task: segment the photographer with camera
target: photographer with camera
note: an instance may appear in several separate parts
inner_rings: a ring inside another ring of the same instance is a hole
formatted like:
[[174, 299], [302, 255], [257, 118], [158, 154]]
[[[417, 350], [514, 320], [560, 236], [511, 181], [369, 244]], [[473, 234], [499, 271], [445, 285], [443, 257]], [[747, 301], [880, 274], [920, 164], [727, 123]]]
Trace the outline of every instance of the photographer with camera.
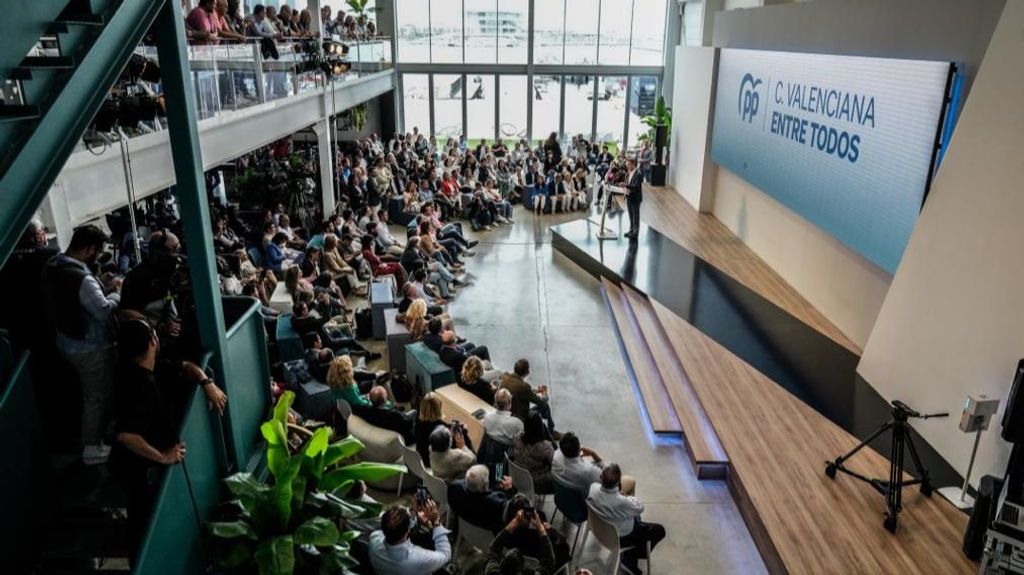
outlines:
[[[534, 508], [527, 497], [517, 494], [506, 505], [504, 516], [507, 525], [496, 537], [490, 547], [484, 570], [484, 575], [499, 575], [507, 573], [544, 575], [556, 572], [556, 534], [547, 522], [542, 512]], [[568, 558], [568, 549], [563, 540], [559, 540], [565, 550], [563, 564]]]
[[[386, 508], [381, 516], [380, 529], [370, 534], [370, 562], [377, 575], [419, 575], [432, 573], [445, 567], [452, 559], [451, 543], [448, 538], [449, 531], [442, 526], [440, 515], [436, 503], [428, 497], [421, 502], [417, 502], [413, 511], [402, 505], [393, 505]], [[415, 544], [409, 539], [412, 532], [417, 525], [430, 527], [433, 550]]]
[[454, 419], [449, 426], [437, 426], [429, 436], [430, 452], [430, 467], [434, 476], [447, 482], [463, 478], [467, 470], [476, 463], [476, 456], [466, 445], [466, 438], [468, 434], [464, 424]]

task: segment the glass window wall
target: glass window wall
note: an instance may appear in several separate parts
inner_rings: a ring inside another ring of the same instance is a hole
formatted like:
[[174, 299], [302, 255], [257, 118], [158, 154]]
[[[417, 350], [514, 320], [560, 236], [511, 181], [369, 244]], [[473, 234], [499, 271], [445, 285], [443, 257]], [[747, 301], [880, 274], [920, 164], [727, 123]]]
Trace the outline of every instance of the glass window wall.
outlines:
[[[463, 79], [461, 75], [434, 75], [433, 93], [434, 103], [434, 130], [439, 139], [457, 138], [464, 133], [462, 122]], [[407, 124], [406, 129], [410, 129]]]
[[565, 0], [544, 0], [544, 8], [535, 14], [534, 27], [534, 61], [537, 64], [554, 65], [563, 64], [565, 5]]
[[[663, 46], [665, 38], [666, 14], [666, 0], [634, 0], [631, 47], [630, 52], [630, 65], [657, 66], [663, 65]], [[687, 4], [687, 10], [700, 10], [701, 4]]]
[[[504, 64], [527, 64], [527, 58], [529, 11], [529, 0], [498, 0], [497, 23], [498, 62]], [[544, 7], [545, 13], [551, 7]]]
[[[430, 0], [430, 45], [431, 61], [435, 63], [463, 63], [463, 13], [462, 2], [458, 0]], [[404, 5], [399, 3], [398, 8], [399, 13], [404, 9]]]
[[467, 84], [466, 92], [467, 102], [467, 122], [466, 133], [471, 145], [475, 145], [476, 141], [481, 139], [492, 140], [495, 135], [495, 108], [496, 102], [495, 79], [493, 75], [466, 74]]
[[628, 65], [630, 52], [631, 19], [633, 0], [601, 0], [601, 12], [598, 62], [602, 65]]
[[[594, 90], [594, 76], [566, 76], [564, 84], [565, 98], [564, 112], [565, 116], [564, 125], [566, 139], [572, 136], [582, 134], [585, 138], [590, 139], [592, 135], [593, 121]], [[541, 135], [535, 132], [534, 137], [540, 139]]]
[[532, 132], [534, 140], [542, 139], [552, 132], [558, 133], [560, 126], [561, 76], [534, 76], [531, 95], [533, 99], [532, 122]]
[[617, 150], [623, 146], [623, 131], [625, 119], [627, 77], [599, 77], [597, 85], [597, 122], [596, 141], [609, 144], [610, 148]]
[[404, 112], [403, 125], [406, 131], [411, 131], [415, 126], [421, 132], [430, 133], [430, 115], [429, 107], [430, 103], [429, 84], [429, 76], [425, 74], [404, 74], [402, 80], [404, 97], [403, 102]]
[[465, 62], [470, 63], [485, 63], [494, 64], [497, 60], [497, 43], [501, 19], [497, 9], [497, 0], [463, 0], [464, 9], [465, 53]]
[[600, 14], [599, 5], [599, 0], [566, 0], [565, 49], [564, 63], [576, 65], [597, 65], [598, 27]]
[[499, 137], [505, 140], [507, 145], [518, 139], [527, 137], [527, 77], [522, 75], [503, 75], [498, 78], [500, 95], [499, 104]]
[[397, 12], [397, 20], [398, 32], [397, 36], [400, 61], [410, 63], [430, 63], [430, 45], [431, 33], [429, 13], [429, 0], [401, 0], [400, 8]]

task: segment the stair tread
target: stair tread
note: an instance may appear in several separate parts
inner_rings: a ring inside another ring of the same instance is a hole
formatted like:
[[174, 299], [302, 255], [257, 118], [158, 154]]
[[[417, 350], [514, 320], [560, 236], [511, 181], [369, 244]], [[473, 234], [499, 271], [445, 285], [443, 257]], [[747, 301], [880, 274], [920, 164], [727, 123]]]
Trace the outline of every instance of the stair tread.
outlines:
[[23, 120], [38, 118], [40, 115], [40, 108], [36, 105], [18, 105], [0, 104], [0, 121]]
[[651, 352], [644, 340], [623, 292], [619, 287], [606, 278], [602, 278], [603, 287], [611, 308], [620, 335], [620, 339], [628, 357], [643, 404], [654, 432], [659, 433], [682, 433], [683, 429]]
[[69, 56], [26, 56], [19, 67], [26, 68], [70, 68], [74, 66], [74, 60]]
[[694, 461], [699, 464], [706, 463], [727, 464], [728, 458], [680, 360], [654, 308], [656, 303], [628, 286], [622, 286], [623, 290], [664, 382], [667, 393], [679, 419], [687, 443]]

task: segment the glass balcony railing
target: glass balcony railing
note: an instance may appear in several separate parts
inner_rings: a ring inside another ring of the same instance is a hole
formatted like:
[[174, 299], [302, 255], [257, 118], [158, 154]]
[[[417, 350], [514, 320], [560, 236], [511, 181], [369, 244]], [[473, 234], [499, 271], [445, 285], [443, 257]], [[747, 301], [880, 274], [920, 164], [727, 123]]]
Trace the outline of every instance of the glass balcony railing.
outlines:
[[[224, 111], [232, 111], [271, 101], [316, 91], [331, 80], [320, 67], [327, 62], [313, 55], [313, 51], [320, 49], [320, 41], [316, 39], [279, 40], [273, 43], [273, 50], [267, 42], [252, 39], [242, 43], [211, 45], [189, 45], [188, 53], [199, 120], [211, 118]], [[348, 53], [335, 59], [348, 69], [332, 79], [335, 83], [364, 76], [392, 68], [391, 43], [389, 38], [375, 38], [370, 40], [342, 42], [348, 49]], [[158, 64], [156, 47], [141, 46], [136, 49], [136, 53]]]

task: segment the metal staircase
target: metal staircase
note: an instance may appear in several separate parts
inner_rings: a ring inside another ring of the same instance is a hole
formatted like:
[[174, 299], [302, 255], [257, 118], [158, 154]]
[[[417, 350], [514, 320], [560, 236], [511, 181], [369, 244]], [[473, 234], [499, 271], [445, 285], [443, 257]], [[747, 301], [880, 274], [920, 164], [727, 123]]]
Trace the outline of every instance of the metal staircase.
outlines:
[[6, 11], [0, 29], [3, 45], [0, 51], [0, 153], [0, 265], [5, 260], [129, 59], [137, 45], [150, 28], [165, 0], [33, 0]]

